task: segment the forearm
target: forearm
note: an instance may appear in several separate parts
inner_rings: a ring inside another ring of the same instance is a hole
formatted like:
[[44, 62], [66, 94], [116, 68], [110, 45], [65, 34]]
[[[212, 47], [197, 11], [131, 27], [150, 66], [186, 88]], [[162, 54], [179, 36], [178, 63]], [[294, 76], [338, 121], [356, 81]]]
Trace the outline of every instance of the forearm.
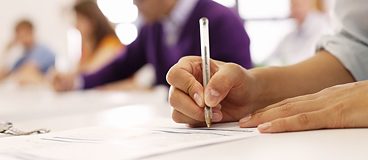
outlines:
[[146, 62], [144, 59], [140, 58], [134, 57], [136, 53], [130, 53], [128, 52], [123, 55], [120, 56], [109, 64], [104, 67], [95, 73], [83, 75], [84, 87], [82, 88], [87, 89], [88, 89], [104, 85], [131, 77], [139, 68], [143, 66]]
[[27, 85], [36, 85], [41, 84], [44, 80], [44, 76], [42, 72], [40, 70], [37, 64], [29, 62], [30, 63], [25, 64], [18, 69], [11, 75], [18, 84], [22, 86]]
[[9, 73], [6, 69], [0, 68], [0, 81], [5, 79], [8, 75]]
[[345, 69], [341, 62], [332, 55], [324, 51], [322, 51], [313, 57], [307, 60], [297, 64], [290, 66], [282, 67], [278, 67], [262, 68], [251, 70], [251, 74], [255, 77], [259, 86], [259, 95], [262, 105], [267, 105], [275, 103], [288, 98], [317, 92], [321, 90], [335, 85], [353, 82], [355, 81], [349, 71]]
[[114, 63], [109, 64], [96, 72], [95, 73], [87, 74], [82, 75], [83, 82], [84, 86], [81, 88], [88, 89], [93, 88], [99, 86], [114, 82], [122, 79], [126, 77], [126, 76], [123, 71], [123, 67], [120, 67], [120, 64], [116, 62], [112, 62]]

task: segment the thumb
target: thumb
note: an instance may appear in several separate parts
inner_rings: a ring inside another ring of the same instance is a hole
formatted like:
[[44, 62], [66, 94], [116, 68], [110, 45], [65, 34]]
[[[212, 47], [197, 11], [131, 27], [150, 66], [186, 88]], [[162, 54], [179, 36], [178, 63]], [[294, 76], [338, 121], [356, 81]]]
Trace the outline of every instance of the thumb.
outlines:
[[205, 89], [205, 102], [207, 106], [213, 107], [219, 105], [223, 99], [227, 96], [230, 91], [240, 80], [241, 76], [239, 76], [240, 72], [243, 72], [243, 68], [240, 66], [236, 64], [230, 63], [226, 63], [220, 67], [216, 73], [214, 73]]

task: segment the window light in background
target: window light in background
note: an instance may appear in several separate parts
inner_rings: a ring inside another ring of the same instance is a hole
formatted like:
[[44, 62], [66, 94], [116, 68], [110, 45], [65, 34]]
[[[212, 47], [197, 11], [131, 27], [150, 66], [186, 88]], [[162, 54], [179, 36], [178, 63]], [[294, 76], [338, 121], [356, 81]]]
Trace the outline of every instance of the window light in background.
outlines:
[[116, 26], [115, 31], [117, 35], [121, 42], [122, 43], [126, 45], [131, 43], [135, 40], [138, 35], [138, 31], [136, 25], [129, 23], [121, 23]]
[[[286, 19], [290, 16], [290, 0], [279, 0], [275, 1], [265, 0], [238, 0], [239, 13], [242, 18], [246, 20], [246, 28], [252, 40], [252, 44], [251, 48], [252, 52], [252, 56], [255, 63], [260, 63], [267, 57], [268, 57], [285, 34], [289, 32], [292, 26], [290, 20]], [[103, 13], [112, 23], [116, 24], [115, 31], [122, 44], [128, 45], [134, 41], [138, 35], [138, 29], [134, 22], [136, 22], [138, 18], [138, 8], [134, 5], [133, 0], [97, 0], [97, 4]], [[227, 7], [234, 7], [236, 4], [236, 0], [213, 0]], [[262, 19], [264, 21], [254, 21], [252, 20]], [[272, 19], [278, 19], [275, 21]]]
[[138, 16], [138, 10], [136, 6], [134, 5], [132, 0], [97, 0], [97, 2], [98, 6], [104, 15], [113, 23], [132, 23], [136, 21]]
[[109, 21], [115, 24], [116, 24], [115, 31], [117, 35], [120, 40], [124, 45], [128, 45], [133, 42], [136, 38], [138, 34], [137, 27], [137, 26], [133, 23], [137, 21], [138, 17], [138, 10], [136, 6], [133, 2], [133, 0], [97, 0], [97, 4], [100, 9], [104, 15], [108, 18]]
[[288, 33], [292, 30], [293, 26], [293, 22], [289, 19], [290, 13], [290, 0], [279, 0], [275, 1], [265, 0], [238, 0], [239, 6], [239, 13], [242, 18], [246, 20], [245, 24], [246, 28], [251, 40], [251, 47], [252, 59], [255, 64], [259, 64], [263, 62], [276, 48], [278, 44], [284, 37]]
[[275, 0], [277, 1], [269, 0], [239, 0], [239, 11], [242, 18], [247, 19], [261, 19], [280, 18], [284, 18], [289, 17], [290, 13], [290, 0]]
[[56, 60], [56, 69], [58, 72], [67, 73], [76, 69], [80, 60], [82, 51], [82, 40], [81, 33], [74, 27], [70, 27], [67, 31], [67, 54], [58, 54]]
[[250, 38], [251, 38], [251, 49], [252, 59], [255, 64], [261, 64], [265, 59], [271, 55], [278, 45], [279, 43], [284, 37], [287, 34], [292, 30], [294, 22], [290, 19], [284, 19], [286, 20], [271, 21], [273, 20], [259, 21], [247, 21], [245, 26]]
[[231, 8], [235, 6], [236, 2], [235, 0], [213, 0], [216, 1], [218, 3], [219, 3], [227, 7]]

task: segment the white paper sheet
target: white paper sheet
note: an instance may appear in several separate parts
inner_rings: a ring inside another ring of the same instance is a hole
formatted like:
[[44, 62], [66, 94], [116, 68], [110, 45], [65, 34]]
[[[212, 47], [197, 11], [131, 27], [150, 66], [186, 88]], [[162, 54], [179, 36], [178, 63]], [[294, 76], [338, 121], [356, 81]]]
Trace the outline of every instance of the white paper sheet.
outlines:
[[25, 137], [5, 138], [0, 140], [0, 159], [5, 160], [64, 160], [79, 159], [99, 160], [104, 159], [108, 160], [137, 159], [141, 159], [177, 151], [232, 141], [252, 137], [260, 134], [254, 129], [241, 129], [234, 123], [229, 124], [215, 125], [211, 129], [205, 128], [169, 127], [137, 128], [122, 129], [110, 128], [87, 128], [68, 131], [49, 134]]

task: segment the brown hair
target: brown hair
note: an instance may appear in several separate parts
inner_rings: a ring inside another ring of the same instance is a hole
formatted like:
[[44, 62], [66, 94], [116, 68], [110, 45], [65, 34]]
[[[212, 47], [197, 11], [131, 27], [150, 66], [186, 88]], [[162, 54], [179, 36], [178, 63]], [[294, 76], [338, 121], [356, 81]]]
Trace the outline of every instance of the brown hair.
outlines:
[[33, 23], [29, 20], [25, 19], [24, 19], [22, 20], [21, 20], [18, 22], [17, 23], [15, 26], [15, 30], [17, 33], [20, 29], [25, 28], [30, 30], [33, 31], [34, 27]]
[[85, 0], [80, 2], [74, 6], [74, 11], [78, 14], [82, 15], [89, 19], [89, 20], [92, 24], [94, 34], [95, 42], [93, 49], [95, 50], [98, 46], [97, 45], [102, 41], [105, 36], [111, 35], [116, 36], [115, 32], [111, 25], [110, 24], [107, 19], [100, 10], [95, 2], [89, 0]]
[[326, 12], [326, 5], [324, 0], [315, 0], [311, 3], [313, 4], [313, 8], [318, 11], [321, 12]]

